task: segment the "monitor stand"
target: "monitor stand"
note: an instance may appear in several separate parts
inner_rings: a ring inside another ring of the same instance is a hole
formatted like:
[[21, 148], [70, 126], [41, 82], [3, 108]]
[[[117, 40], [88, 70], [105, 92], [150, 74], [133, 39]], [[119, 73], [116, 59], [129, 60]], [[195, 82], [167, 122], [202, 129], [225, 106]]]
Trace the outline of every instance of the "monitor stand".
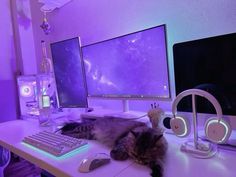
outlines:
[[129, 108], [129, 101], [124, 99], [125, 100], [122, 100], [123, 111], [119, 112], [109, 113], [110, 114], [105, 114], [104, 117], [120, 118], [131, 120], [133, 120], [143, 118], [147, 116], [147, 113], [146, 112], [134, 111], [130, 111]]
[[106, 117], [115, 118], [120, 118], [128, 120], [135, 120], [143, 118], [142, 120], [138, 120], [144, 122], [149, 122], [149, 119], [147, 118], [147, 114], [146, 112], [134, 111], [130, 111], [129, 108], [129, 104], [128, 100], [122, 100], [123, 110], [121, 111], [105, 109], [95, 109], [94, 111], [90, 112], [88, 112], [80, 114], [81, 120], [84, 121], [94, 121], [94, 120]]

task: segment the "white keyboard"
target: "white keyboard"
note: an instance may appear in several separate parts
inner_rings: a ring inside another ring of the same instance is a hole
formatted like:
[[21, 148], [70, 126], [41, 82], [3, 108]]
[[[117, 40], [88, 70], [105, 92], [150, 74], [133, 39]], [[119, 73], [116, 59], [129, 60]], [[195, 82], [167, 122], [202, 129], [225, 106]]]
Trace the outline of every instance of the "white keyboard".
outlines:
[[22, 141], [28, 144], [40, 149], [58, 157], [63, 155], [73, 150], [82, 146], [86, 145], [88, 143], [84, 140], [75, 138], [60, 134], [53, 133], [53, 132], [44, 131], [33, 135], [25, 137]]

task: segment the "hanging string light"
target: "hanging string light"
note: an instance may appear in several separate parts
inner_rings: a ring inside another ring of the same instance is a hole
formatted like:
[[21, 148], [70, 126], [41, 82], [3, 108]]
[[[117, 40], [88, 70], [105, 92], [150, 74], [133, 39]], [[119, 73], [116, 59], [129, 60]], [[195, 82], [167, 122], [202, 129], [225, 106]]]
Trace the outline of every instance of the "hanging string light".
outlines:
[[55, 10], [56, 9], [60, 8], [66, 4], [72, 1], [73, 0], [38, 0], [38, 2], [43, 4], [43, 5], [40, 9], [44, 14], [43, 21], [41, 25], [40, 26], [46, 35], [50, 34], [51, 30], [51, 27], [48, 21], [47, 17], [47, 13], [49, 13]]

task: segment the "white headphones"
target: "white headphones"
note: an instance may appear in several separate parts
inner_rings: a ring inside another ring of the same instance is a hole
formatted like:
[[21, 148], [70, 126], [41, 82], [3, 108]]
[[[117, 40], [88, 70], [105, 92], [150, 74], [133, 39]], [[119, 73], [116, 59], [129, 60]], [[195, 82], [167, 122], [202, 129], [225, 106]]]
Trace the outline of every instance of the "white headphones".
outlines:
[[207, 139], [215, 143], [223, 143], [227, 141], [230, 136], [232, 131], [230, 126], [227, 122], [222, 119], [222, 111], [221, 107], [219, 103], [214, 96], [207, 92], [203, 90], [197, 89], [190, 89], [180, 93], [175, 99], [172, 105], [172, 113], [174, 117], [170, 120], [170, 125], [172, 130], [177, 136], [182, 137], [186, 137], [190, 132], [191, 127], [189, 122], [186, 118], [179, 116], [176, 115], [177, 111], [177, 106], [181, 99], [187, 96], [192, 95], [192, 99], [195, 95], [203, 97], [210, 101], [211, 103], [214, 107], [216, 111], [216, 117], [213, 117], [207, 120], [205, 126], [205, 132]]

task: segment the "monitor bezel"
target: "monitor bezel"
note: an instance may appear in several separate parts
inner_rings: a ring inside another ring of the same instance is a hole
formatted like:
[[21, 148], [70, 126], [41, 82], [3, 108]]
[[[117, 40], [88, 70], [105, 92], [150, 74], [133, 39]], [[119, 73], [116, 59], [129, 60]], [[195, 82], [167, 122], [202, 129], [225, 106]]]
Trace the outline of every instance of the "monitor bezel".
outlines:
[[[55, 41], [50, 43], [50, 47], [51, 51], [52, 51], [52, 45], [57, 44], [55, 43], [59, 43], [71, 40], [76, 40], [77, 38], [79, 49], [80, 54], [79, 54], [81, 59], [80, 59], [83, 78], [83, 84], [85, 88], [86, 96], [87, 100], [86, 98], [86, 107], [78, 105], [62, 105], [61, 101], [58, 94], [58, 87], [57, 80], [55, 76], [54, 67], [54, 61], [53, 56], [52, 58], [53, 72], [54, 73], [53, 75], [56, 86], [56, 93], [57, 107], [60, 108], [88, 108], [88, 91], [86, 82], [85, 71], [84, 64], [82, 56], [82, 49], [81, 40], [79, 36], [71, 38], [70, 38], [58, 41]], [[51, 57], [52, 56], [52, 52], [51, 53]]]
[[[178, 47], [188, 44], [192, 44], [191, 45], [196, 42], [201, 42], [205, 40], [215, 40], [213, 39], [219, 40], [226, 37], [235, 36], [236, 34], [236, 32], [234, 32], [232, 33], [221, 34], [205, 37], [185, 41], [181, 41], [179, 42], [174, 44], [173, 47], [173, 58], [174, 76], [174, 81], [175, 97], [179, 94], [184, 91], [184, 90], [180, 90], [176, 83], [177, 79], [175, 72], [176, 72], [175, 65], [176, 61], [175, 56], [175, 51], [176, 51]], [[201, 117], [205, 117], [205, 115], [212, 115], [215, 113], [205, 112], [198, 112], [199, 115], [201, 115]], [[230, 118], [231, 117], [236, 117], [236, 114], [229, 114], [224, 112], [224, 109], [223, 111], [223, 116], [226, 117]], [[178, 109], [178, 112], [187, 113], [191, 113], [191, 111], [188, 111], [186, 107], [185, 110], [181, 109]], [[192, 89], [193, 88], [186, 88], [185, 90]]]
[[[111, 95], [107, 94], [93, 95], [88, 93], [88, 98], [93, 99], [93, 98], [98, 99], [108, 99], [127, 100], [141, 100], [139, 99], [148, 100], [153, 100], [168, 101], [172, 100], [171, 89], [170, 78], [169, 67], [168, 54], [167, 35], [167, 29], [166, 24], [162, 24], [160, 25], [159, 25], [141, 30], [118, 36], [100, 41], [82, 46], [81, 48], [82, 52], [82, 59], [83, 57], [83, 48], [94, 45], [109, 41], [123, 37], [137, 33], [150, 30], [156, 28], [158, 28], [163, 27], [164, 29], [165, 47], [165, 51], [167, 75], [168, 81], [167, 79], [168, 85], [168, 91], [169, 95], [168, 97], [151, 95]], [[86, 71], [85, 73], [85, 79], [86, 77]]]

